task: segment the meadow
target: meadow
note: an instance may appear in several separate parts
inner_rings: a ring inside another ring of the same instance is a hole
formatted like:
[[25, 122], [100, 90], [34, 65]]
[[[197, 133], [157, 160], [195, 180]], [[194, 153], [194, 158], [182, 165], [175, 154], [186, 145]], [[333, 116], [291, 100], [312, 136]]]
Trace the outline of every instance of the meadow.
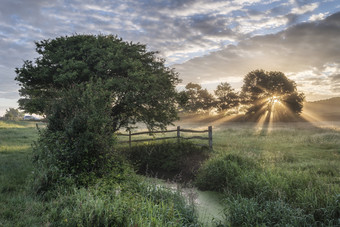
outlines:
[[[214, 150], [207, 152], [189, 144], [179, 146], [162, 143], [158, 144], [144, 143], [135, 145], [133, 152], [154, 152], [153, 159], [143, 159], [145, 156], [132, 160], [136, 163], [146, 162], [155, 163], [155, 171], [160, 168], [155, 160], [161, 160], [165, 170], [176, 170], [176, 163], [181, 157], [195, 152], [204, 154], [201, 167], [193, 172], [191, 184], [201, 190], [215, 191], [224, 197], [221, 201], [223, 221], [209, 220], [211, 225], [232, 226], [314, 226], [340, 226], [340, 133], [338, 129], [323, 128], [295, 123], [261, 126], [251, 123], [237, 123], [233, 122], [214, 127], [213, 138]], [[140, 184], [136, 185], [131, 182], [118, 184], [107, 183], [107, 178], [92, 188], [75, 188], [68, 190], [58, 189], [58, 196], [46, 200], [35, 195], [29, 187], [32, 180], [30, 176], [33, 170], [31, 142], [37, 139], [38, 133], [33, 122], [0, 122], [0, 226], [73, 225], [87, 226], [92, 225], [103, 225], [135, 224], [156, 226], [160, 224], [164, 226], [200, 226], [194, 208], [184, 202], [180, 192], [169, 191], [165, 188], [159, 191], [150, 190], [151, 182], [135, 178]], [[132, 216], [124, 215], [131, 209], [135, 210]], [[168, 157], [163, 154], [171, 149]], [[192, 168], [188, 165], [180, 168]], [[171, 206], [177, 208], [171, 210]]]
[[[192, 206], [188, 204], [180, 192], [161, 186], [146, 178], [136, 175], [127, 163], [113, 168], [117, 171], [101, 179], [97, 179], [95, 184], [85, 188], [71, 185], [58, 185], [45, 194], [36, 193], [34, 186], [40, 173], [34, 173], [35, 169], [33, 163], [32, 142], [38, 139], [38, 132], [35, 122], [8, 122], [0, 121], [0, 226], [187, 226], [198, 226], [198, 222]], [[41, 130], [44, 126], [42, 123], [38, 123]], [[47, 178], [50, 176], [42, 176]]]

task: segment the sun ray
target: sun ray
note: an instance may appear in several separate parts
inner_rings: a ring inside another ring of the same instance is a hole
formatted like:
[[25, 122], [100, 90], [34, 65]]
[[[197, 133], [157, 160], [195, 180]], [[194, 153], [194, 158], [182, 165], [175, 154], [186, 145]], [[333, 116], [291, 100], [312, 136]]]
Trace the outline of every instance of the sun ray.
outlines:
[[310, 123], [316, 127], [326, 128], [339, 129], [339, 127], [335, 125], [332, 121], [330, 122], [323, 118], [317, 115], [317, 114], [310, 111], [304, 110], [301, 115], [302, 118]]

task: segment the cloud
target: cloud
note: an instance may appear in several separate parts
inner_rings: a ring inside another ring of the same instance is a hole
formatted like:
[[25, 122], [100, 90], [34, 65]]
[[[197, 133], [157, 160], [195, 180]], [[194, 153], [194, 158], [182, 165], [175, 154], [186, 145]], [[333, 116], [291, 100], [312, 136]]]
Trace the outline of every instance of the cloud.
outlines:
[[327, 91], [338, 92], [338, 84], [331, 83], [332, 80], [337, 80], [340, 72], [340, 53], [337, 47], [340, 47], [340, 13], [336, 13], [321, 21], [298, 24], [278, 33], [253, 37], [246, 40], [242, 41], [237, 45], [229, 45], [222, 50], [211, 53], [208, 55], [190, 60], [182, 64], [172, 65], [179, 73], [184, 83], [193, 82], [204, 83], [208, 83], [212, 81], [229, 81], [229, 78], [233, 78], [238, 77], [240, 82], [248, 72], [256, 69], [260, 69], [280, 71], [284, 72], [297, 82], [303, 90], [308, 91], [314, 84], [322, 87], [315, 87], [319, 92], [330, 93]]
[[304, 14], [308, 12], [311, 12], [318, 8], [319, 4], [320, 3], [311, 3], [313, 4], [301, 5], [298, 7], [292, 9], [291, 12], [291, 13], [296, 14]]
[[327, 15], [327, 13], [321, 13], [317, 14], [314, 14], [309, 17], [309, 21], [316, 21], [324, 19]]
[[340, 82], [340, 74], [338, 74], [333, 76], [332, 76], [331, 80], [333, 81], [331, 82]]
[[[28, 59], [32, 60], [37, 56], [34, 51], [35, 47], [33, 41], [36, 41], [74, 34], [116, 34], [125, 40], [147, 44], [148, 49], [159, 51], [161, 56], [167, 59], [167, 64], [180, 63], [198, 56], [206, 55], [213, 51], [221, 50], [221, 53], [213, 53], [211, 57], [218, 61], [222, 58], [227, 58], [226, 63], [234, 79], [240, 70], [232, 69], [234, 63], [248, 58], [250, 66], [263, 66], [253, 56], [263, 59], [268, 54], [265, 49], [275, 52], [274, 42], [270, 48], [268, 43], [261, 51], [260, 46], [266, 41], [251, 37], [255, 35], [274, 34], [290, 25], [293, 25], [306, 19], [319, 20], [327, 14], [329, 10], [321, 7], [325, 4], [333, 5], [335, 10], [337, 2], [329, 2], [292, 1], [272, 0], [232, 0], [228, 1], [218, 0], [174, 0], [170, 1], [160, 0], [143, 0], [139, 1], [131, 0], [50, 0], [2, 0], [0, 10], [0, 65], [4, 66], [0, 73], [1, 82], [6, 80], [6, 86], [1, 86], [0, 91], [12, 92], [12, 90], [18, 88], [14, 80], [15, 75], [14, 68], [22, 66], [22, 61]], [[214, 73], [215, 62], [209, 75], [216, 81], [227, 76]], [[283, 54], [286, 50], [285, 46], [281, 44], [278, 48]], [[210, 80], [208, 76], [202, 75], [201, 80]], [[254, 48], [252, 52], [247, 50], [247, 46]], [[208, 67], [204, 61], [200, 67]], [[200, 72], [195, 66], [192, 71]], [[272, 53], [273, 58], [278, 54]], [[259, 46], [256, 50], [255, 46]], [[221, 69], [225, 71], [225, 67]]]

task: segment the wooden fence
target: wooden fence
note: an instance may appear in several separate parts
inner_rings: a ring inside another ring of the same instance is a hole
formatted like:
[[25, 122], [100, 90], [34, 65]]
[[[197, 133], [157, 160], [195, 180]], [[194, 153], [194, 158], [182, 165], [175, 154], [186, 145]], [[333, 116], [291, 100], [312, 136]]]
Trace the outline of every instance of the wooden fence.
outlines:
[[[177, 138], [178, 143], [181, 139], [189, 140], [190, 139], [208, 140], [208, 145], [210, 149], [212, 149], [212, 126], [209, 126], [207, 130], [197, 130], [185, 129], [181, 129], [180, 126], [177, 126], [177, 129], [165, 131], [148, 131], [132, 133], [129, 130], [129, 134], [126, 134], [120, 133], [116, 135], [121, 136], [128, 136], [130, 140], [126, 141], [120, 141], [120, 143], [129, 143], [129, 147], [131, 147], [131, 143], [134, 142], [138, 142], [153, 141], [158, 140], [175, 139]], [[169, 133], [171, 132], [177, 132], [177, 136], [162, 137], [158, 138], [142, 139], [132, 140], [132, 136], [145, 134], [152, 135], [158, 133]], [[196, 133], [208, 133], [208, 137], [199, 136], [183, 137], [181, 132]], [[203, 146], [208, 146], [202, 144], [198, 144], [196, 145]]]

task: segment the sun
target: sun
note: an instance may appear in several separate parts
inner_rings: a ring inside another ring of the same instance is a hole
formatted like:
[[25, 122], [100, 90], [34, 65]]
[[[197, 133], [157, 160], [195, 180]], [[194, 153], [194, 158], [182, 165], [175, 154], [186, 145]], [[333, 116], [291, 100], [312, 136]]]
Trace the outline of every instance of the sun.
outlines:
[[275, 103], [276, 103], [280, 102], [278, 98], [279, 97], [273, 96], [272, 98], [272, 102]]
[[276, 96], [272, 96], [268, 98], [267, 101], [268, 103], [272, 105], [277, 104], [281, 103], [280, 102], [280, 98]]

